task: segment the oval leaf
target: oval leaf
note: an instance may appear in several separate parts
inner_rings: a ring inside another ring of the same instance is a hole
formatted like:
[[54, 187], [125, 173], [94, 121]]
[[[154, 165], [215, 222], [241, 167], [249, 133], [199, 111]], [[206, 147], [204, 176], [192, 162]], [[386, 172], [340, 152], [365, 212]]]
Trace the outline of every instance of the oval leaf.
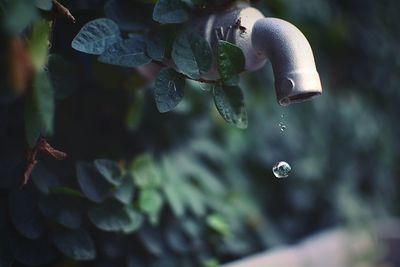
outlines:
[[235, 45], [225, 41], [220, 40], [218, 43], [218, 69], [222, 80], [225, 85], [233, 86], [238, 84], [239, 78], [238, 74], [244, 70], [245, 64], [245, 58], [243, 53], [241, 49]]
[[158, 0], [154, 8], [153, 13], [153, 19], [158, 22], [165, 24], [180, 23], [187, 21], [189, 17], [186, 8], [185, 4], [182, 1], [178, 0]]
[[138, 236], [141, 242], [148, 252], [155, 256], [161, 256], [166, 249], [161, 239], [162, 236], [161, 229], [156, 227], [145, 227], [138, 232]]
[[121, 184], [122, 180], [122, 176], [120, 167], [114, 162], [110, 160], [104, 159], [99, 159], [94, 161], [94, 164], [96, 168], [105, 179], [109, 182], [116, 186]]
[[125, 67], [135, 67], [149, 63], [152, 59], [146, 55], [146, 44], [143, 38], [131, 38], [129, 39], [122, 40], [116, 43], [111, 46], [99, 57], [99, 61], [103, 63], [115, 65]]
[[230, 234], [231, 230], [229, 226], [222, 215], [216, 214], [212, 214], [208, 216], [207, 215], [206, 222], [208, 227], [219, 234], [223, 236], [226, 236]]
[[75, 260], [83, 261], [92, 260], [96, 257], [96, 251], [94, 243], [90, 235], [85, 231], [81, 229], [76, 230], [61, 230], [56, 232], [53, 237], [54, 242], [57, 248], [65, 255]]
[[34, 22], [31, 35], [28, 41], [28, 50], [31, 58], [32, 64], [36, 71], [42, 71], [45, 66], [47, 62], [48, 53], [49, 49], [48, 46], [51, 28], [50, 24], [46, 19], [41, 19]]
[[116, 231], [131, 232], [137, 229], [141, 225], [142, 221], [142, 216], [138, 213], [131, 209], [122, 205], [122, 204], [115, 201], [110, 201], [100, 205], [96, 206], [89, 210], [88, 215], [92, 223], [100, 229], [106, 231]]
[[156, 190], [152, 189], [145, 189], [140, 192], [139, 197], [139, 205], [140, 209], [148, 215], [150, 219], [150, 222], [155, 223], [159, 222], [158, 221], [158, 216], [163, 204], [163, 200], [160, 194]]
[[244, 102], [243, 94], [240, 88], [236, 86], [216, 86], [213, 91], [214, 97], [214, 101], [217, 109], [221, 115], [227, 122], [236, 126], [242, 129], [247, 128], [247, 114]]
[[30, 147], [35, 146], [40, 135], [48, 136], [52, 134], [53, 130], [53, 121], [55, 108], [54, 97], [54, 93], [49, 80], [47, 73], [43, 72], [38, 72], [34, 78], [34, 83], [33, 88], [31, 93], [28, 97], [26, 101], [25, 110], [25, 130], [27, 141]]
[[89, 22], [85, 25], [82, 28], [72, 42], [72, 46], [75, 50], [86, 53], [90, 54], [99, 55], [103, 53], [108, 47], [120, 40], [120, 32], [117, 24], [111, 20], [105, 18], [101, 18]]
[[38, 204], [39, 209], [43, 215], [51, 219], [68, 228], [75, 229], [79, 228], [81, 224], [82, 214], [80, 208], [82, 204], [79, 199], [75, 197], [62, 195], [49, 195], [51, 196], [46, 196], [41, 199]]
[[178, 105], [183, 98], [184, 94], [185, 78], [172, 69], [162, 69], [159, 73], [155, 81], [155, 84], [153, 89], [154, 93], [155, 100], [157, 108], [161, 113], [167, 112], [171, 110]]
[[172, 57], [179, 71], [193, 79], [199, 79], [201, 75], [209, 71], [211, 67], [212, 61], [212, 51], [210, 46], [208, 42], [202, 37], [191, 32], [184, 31], [178, 35], [174, 42], [172, 52]]
[[112, 188], [112, 185], [103, 178], [91, 164], [83, 162], [78, 162], [76, 166], [77, 179], [81, 189], [85, 195], [91, 200], [95, 202], [102, 202], [105, 198], [109, 196]]
[[118, 187], [114, 193], [114, 197], [122, 203], [124, 204], [128, 204], [131, 203], [134, 193], [134, 184], [132, 176], [128, 174], [126, 175], [125, 175], [120, 186]]
[[143, 188], [151, 188], [158, 187], [161, 183], [161, 178], [157, 170], [153, 157], [149, 154], [144, 154], [137, 157], [133, 162], [130, 167], [131, 172], [133, 175], [135, 183], [138, 187]]

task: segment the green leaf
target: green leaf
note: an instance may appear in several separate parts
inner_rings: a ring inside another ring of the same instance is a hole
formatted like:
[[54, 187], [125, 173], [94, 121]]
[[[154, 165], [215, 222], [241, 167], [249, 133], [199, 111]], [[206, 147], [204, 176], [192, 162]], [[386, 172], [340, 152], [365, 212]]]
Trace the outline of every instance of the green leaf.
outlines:
[[171, 110], [178, 105], [183, 98], [184, 94], [185, 78], [174, 70], [172, 69], [162, 69], [159, 73], [155, 81], [155, 84], [153, 89], [154, 93], [155, 100], [158, 111], [162, 113], [167, 112]]
[[144, 216], [130, 206], [129, 205], [126, 209], [130, 218], [130, 224], [126, 225], [125, 226], [122, 230], [125, 234], [128, 234], [134, 232], [139, 229], [142, 225], [144, 220], [143, 217]]
[[54, 93], [49, 80], [47, 73], [43, 72], [38, 72], [34, 78], [34, 83], [31, 94], [27, 97], [26, 101], [25, 110], [25, 132], [27, 141], [30, 147], [34, 147], [35, 146], [40, 135], [48, 136], [53, 134], [53, 122], [55, 105], [54, 100]]
[[39, 200], [38, 205], [39, 209], [43, 215], [50, 219], [55, 221], [60, 224], [68, 228], [72, 229], [76, 229], [81, 226], [82, 216], [81, 207], [82, 203], [80, 199], [75, 196], [68, 195], [64, 195], [52, 194], [53, 195], [44, 196]]
[[148, 252], [155, 256], [161, 256], [166, 249], [163, 245], [161, 238], [162, 234], [159, 227], [144, 227], [138, 233], [139, 238], [144, 247], [146, 248]]
[[187, 21], [189, 17], [186, 8], [185, 4], [182, 1], [178, 0], [158, 0], [154, 8], [153, 13], [153, 19], [158, 22], [165, 24], [180, 23]]
[[166, 199], [172, 210], [175, 216], [179, 217], [183, 215], [184, 213], [184, 202], [181, 198], [181, 193], [176, 191], [180, 190], [179, 189], [171, 183], [166, 183], [162, 188], [164, 192]]
[[139, 205], [140, 209], [148, 215], [150, 219], [150, 222], [155, 223], [159, 222], [158, 221], [158, 216], [163, 204], [163, 200], [161, 196], [156, 190], [152, 189], [145, 189], [141, 191], [140, 190], [139, 199]]
[[49, 47], [48, 45], [51, 26], [50, 28], [50, 22], [44, 19], [40, 19], [34, 22], [32, 33], [28, 41], [28, 50], [34, 67], [36, 71], [43, 71], [44, 68], [47, 62]]
[[225, 188], [223, 183], [221, 183], [219, 179], [214, 175], [212, 171], [203, 164], [202, 161], [194, 157], [188, 155], [179, 160], [182, 165], [180, 170], [183, 175], [190, 176], [195, 182], [200, 187], [204, 189], [204, 191], [218, 195], [223, 195], [225, 192]]
[[82, 162], [78, 162], [76, 166], [76, 171], [78, 182], [82, 191], [85, 195], [87, 197], [91, 200], [98, 203], [101, 202], [110, 195], [112, 189], [112, 185], [102, 177], [102, 176], [95, 168], [95, 167], [88, 163]]
[[83, 197], [82, 193], [76, 190], [69, 187], [61, 186], [56, 186], [50, 189], [50, 193], [55, 194], [59, 194], [71, 196], [76, 197]]
[[144, 38], [135, 37], [128, 39], [122, 40], [112, 45], [100, 56], [98, 60], [103, 63], [115, 65], [125, 67], [131, 67], [131, 68], [143, 65], [149, 63], [152, 59], [146, 55], [146, 44]]
[[205, 39], [198, 35], [187, 31], [182, 31], [177, 37], [174, 42], [172, 52], [172, 57], [180, 72], [184, 74], [193, 79], [199, 79], [201, 75], [209, 71], [211, 67], [212, 61], [212, 52], [211, 48], [209, 44]]
[[217, 214], [212, 214], [208, 216], [207, 217], [206, 221], [209, 228], [210, 228], [221, 235], [226, 236], [230, 234], [231, 232], [230, 228], [229, 226], [221, 215]]
[[118, 187], [114, 193], [114, 197], [122, 203], [124, 204], [128, 204], [132, 202], [132, 200], [134, 193], [134, 183], [133, 179], [130, 174], [126, 174], [123, 179], [121, 185], [119, 186]]
[[35, 0], [35, 3], [36, 7], [37, 7], [42, 10], [49, 11], [52, 9], [53, 5], [53, 4], [52, 0]]
[[179, 254], [185, 255], [186, 254], [193, 248], [192, 246], [192, 242], [189, 241], [191, 241], [183, 230], [180, 221], [171, 221], [167, 226], [165, 230], [164, 229], [165, 240], [171, 250]]
[[9, 32], [19, 34], [29, 26], [39, 15], [39, 13], [32, 1], [16, 0], [8, 1], [4, 9], [4, 23], [5, 29]]
[[245, 107], [243, 94], [240, 88], [236, 86], [216, 86], [213, 91], [214, 97], [214, 101], [217, 109], [221, 115], [228, 123], [232, 124], [241, 129], [247, 128], [247, 113]]
[[43, 227], [41, 224], [36, 204], [36, 201], [33, 197], [33, 193], [27, 189], [23, 190], [17, 189], [10, 193], [8, 198], [9, 208], [11, 220], [15, 228], [24, 236], [31, 239], [37, 239], [42, 235], [43, 231]]
[[50, 54], [48, 60], [48, 69], [51, 82], [54, 89], [56, 99], [64, 99], [68, 97], [74, 93], [78, 88], [78, 70], [76, 66], [62, 57], [61, 55], [55, 54]]
[[135, 183], [138, 187], [143, 188], [151, 188], [158, 187], [161, 183], [161, 178], [156, 168], [156, 165], [153, 158], [150, 154], [144, 154], [137, 157], [133, 162], [130, 167], [131, 172], [134, 178]]
[[186, 183], [187, 184], [175, 185], [180, 187], [177, 191], [181, 192], [181, 198], [186, 200], [186, 204], [191, 211], [196, 215], [200, 217], [204, 215], [206, 211], [206, 206], [205, 199], [207, 196], [196, 187], [192, 184]]
[[218, 260], [214, 258], [211, 258], [204, 261], [204, 267], [217, 267], [221, 266], [221, 265]]
[[117, 24], [111, 20], [105, 18], [101, 18], [89, 22], [85, 25], [82, 28], [72, 42], [72, 46], [75, 50], [89, 54], [100, 55], [110, 46], [120, 40], [120, 31]]
[[114, 201], [109, 201], [99, 205], [98, 205], [89, 210], [88, 215], [91, 222], [100, 229], [106, 231], [121, 231], [126, 233], [134, 231], [139, 228], [143, 220], [142, 215], [137, 212], [130, 207], [123, 206], [121, 203]]
[[217, 81], [213, 82], [203, 82], [189, 79], [188, 81], [187, 79], [187, 86], [194, 89], [199, 91], [212, 92], [215, 86], [218, 86]]
[[122, 175], [121, 170], [117, 163], [113, 161], [105, 159], [98, 159], [94, 161], [94, 163], [95, 167], [106, 180], [112, 184], [116, 186], [120, 185], [122, 181]]
[[243, 53], [241, 49], [235, 45], [225, 41], [219, 40], [218, 43], [218, 70], [224, 85], [234, 86], [238, 84], [239, 78], [238, 74], [244, 70], [245, 64], [245, 58]]
[[53, 238], [55, 244], [58, 249], [65, 255], [72, 258], [72, 259], [82, 261], [86, 261], [95, 259], [96, 255], [96, 251], [93, 239], [91, 237], [87, 232], [82, 229], [76, 230], [61, 230], [54, 233]]
[[181, 198], [182, 193], [180, 191], [180, 187], [175, 185], [175, 183], [179, 183], [182, 181], [175, 181], [181, 179], [180, 174], [176, 169], [174, 165], [170, 160], [169, 157], [163, 157], [162, 164], [162, 173], [165, 178], [163, 179], [168, 182], [165, 182], [161, 188], [162, 189], [166, 199], [173, 212], [176, 217], [179, 217], [183, 215], [185, 210], [185, 200]]

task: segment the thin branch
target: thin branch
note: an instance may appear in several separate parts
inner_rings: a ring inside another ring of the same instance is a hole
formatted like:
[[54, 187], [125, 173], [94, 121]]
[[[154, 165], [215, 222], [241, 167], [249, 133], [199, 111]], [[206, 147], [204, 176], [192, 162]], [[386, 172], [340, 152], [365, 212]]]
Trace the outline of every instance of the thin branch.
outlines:
[[62, 160], [66, 158], [67, 154], [61, 151], [55, 149], [48, 143], [46, 139], [42, 138], [41, 137], [39, 141], [37, 144], [34, 148], [28, 150], [27, 159], [27, 166], [24, 173], [22, 178], [22, 182], [21, 186], [22, 186], [26, 185], [34, 169], [38, 162], [37, 158], [38, 152], [43, 153], [57, 160]]
[[39, 149], [40, 152], [43, 152], [48, 155], [52, 157], [57, 160], [62, 160], [66, 158], [67, 156], [67, 154], [61, 151], [54, 149], [43, 137], [40, 142]]
[[72, 15], [68, 8], [67, 8], [61, 4], [56, 0], [53, 0], [53, 8], [52, 13], [53, 11], [56, 15], [57, 16], [61, 17], [65, 17], [73, 23], [77, 22], [76, 21], [75, 17]]

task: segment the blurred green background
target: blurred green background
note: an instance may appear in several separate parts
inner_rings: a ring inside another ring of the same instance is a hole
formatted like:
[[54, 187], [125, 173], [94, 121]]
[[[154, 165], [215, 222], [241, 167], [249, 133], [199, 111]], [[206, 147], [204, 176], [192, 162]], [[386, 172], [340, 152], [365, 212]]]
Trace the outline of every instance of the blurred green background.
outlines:
[[[42, 160], [70, 186], [74, 188], [74, 165], [76, 161], [106, 158], [128, 164], [136, 157], [144, 153], [152, 154], [160, 172], [167, 172], [168, 181], [158, 189], [163, 193], [168, 183], [186, 208], [185, 216], [177, 216], [165, 203], [159, 226], [145, 226], [154, 231], [174, 231], [173, 227], [193, 220], [199, 229], [205, 224], [218, 233], [217, 237], [209, 233], [192, 237], [202, 245], [193, 252], [211, 267], [214, 259], [222, 263], [283, 244], [292, 244], [318, 231], [334, 227], [365, 228], [372, 222], [399, 215], [400, 133], [398, 118], [400, 111], [400, 21], [398, 17], [400, 2], [396, 0], [306, 0], [277, 0], [255, 1], [252, 5], [258, 8], [266, 15], [285, 19], [299, 27], [311, 42], [324, 90], [323, 95], [309, 102], [282, 107], [277, 104], [274, 90], [272, 71], [269, 64], [256, 72], [243, 74], [241, 83], [244, 90], [249, 122], [248, 130], [239, 130], [225, 123], [214, 108], [211, 95], [194, 83], [187, 83], [184, 99], [173, 112], [165, 114], [158, 113], [150, 90], [145, 89], [139, 74], [133, 70], [101, 64], [94, 57], [74, 51], [70, 46], [71, 40], [87, 21], [104, 15], [103, 6], [105, 1], [92, 0], [64, 1], [78, 20], [76, 25], [61, 19], [55, 23], [51, 53], [60, 55], [70, 64], [68, 72], [73, 75], [64, 82], [75, 89], [56, 102], [55, 129], [52, 144], [70, 155], [66, 163], [55, 163], [47, 159]], [[23, 125], [23, 98], [1, 106], [0, 121], [1, 134], [0, 149], [3, 168], [20, 164], [25, 152]], [[125, 260], [136, 253], [142, 262], [160, 261], [160, 256], [143, 256], [142, 249], [133, 253], [99, 249], [98, 259], [101, 264]], [[95, 235], [96, 242], [113, 248], [126, 247], [127, 241], [119, 243], [122, 237], [108, 236], [89, 230]], [[271, 170], [273, 165], [282, 159], [292, 166], [290, 177], [283, 179], [276, 179]], [[180, 258], [167, 253], [161, 253], [173, 262], [175, 258], [190, 261], [190, 252], [182, 252]], [[7, 198], [10, 186], [8, 180], [0, 191], [3, 200]], [[137, 8], [141, 16], [146, 17], [151, 8]], [[285, 123], [286, 131], [280, 131], [279, 122]], [[183, 173], [190, 173], [190, 181]]]

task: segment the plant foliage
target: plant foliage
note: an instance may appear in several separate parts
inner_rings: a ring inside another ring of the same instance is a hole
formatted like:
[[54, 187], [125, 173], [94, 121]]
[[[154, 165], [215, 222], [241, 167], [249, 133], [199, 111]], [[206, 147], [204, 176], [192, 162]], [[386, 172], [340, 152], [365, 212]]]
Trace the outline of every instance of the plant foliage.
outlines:
[[[176, 0], [142, 1], [64, 1], [78, 18], [75, 26], [62, 16], [51, 22], [56, 1], [0, 0], [2, 51], [1, 60], [0, 121], [0, 266], [175, 266], [214, 266], [280, 245], [292, 243], [318, 230], [347, 223], [360, 228], [371, 217], [398, 213], [398, 189], [399, 130], [397, 126], [400, 95], [398, 44], [393, 36], [398, 32], [398, 20], [392, 20], [399, 8], [397, 1], [389, 1], [387, 6], [372, 0], [366, 2], [371, 8], [361, 9], [346, 2], [327, 5], [325, 1], [302, 1], [300, 6], [291, 1], [265, 2], [255, 4], [269, 14], [291, 17], [306, 28], [327, 80], [335, 80], [335, 90], [308, 104], [286, 107], [284, 118], [287, 128], [283, 134], [277, 125], [282, 119], [282, 109], [276, 105], [270, 69], [239, 77], [245, 65], [242, 51], [233, 44], [220, 40], [218, 47], [212, 47], [205, 38], [190, 31], [185, 22], [195, 16], [228, 8], [231, 1]], [[293, 174], [287, 179], [275, 180], [270, 168], [280, 159], [287, 159], [293, 167]], [[57, 154], [50, 144], [69, 154], [65, 160], [55, 161]], [[207, 72], [215, 70], [221, 76], [212, 80], [203, 79]], [[154, 80], [147, 82], [141, 74], [155, 69]], [[246, 128], [248, 119], [253, 121], [245, 132], [228, 126], [224, 121], [239, 128]], [[29, 84], [18, 89], [12, 84]], [[360, 21], [366, 24], [364, 29], [359, 29]], [[216, 109], [209, 108], [213, 98]], [[251, 108], [245, 109], [244, 98]], [[337, 66], [359, 66], [352, 69]], [[354, 54], [354, 45], [361, 49]]]

